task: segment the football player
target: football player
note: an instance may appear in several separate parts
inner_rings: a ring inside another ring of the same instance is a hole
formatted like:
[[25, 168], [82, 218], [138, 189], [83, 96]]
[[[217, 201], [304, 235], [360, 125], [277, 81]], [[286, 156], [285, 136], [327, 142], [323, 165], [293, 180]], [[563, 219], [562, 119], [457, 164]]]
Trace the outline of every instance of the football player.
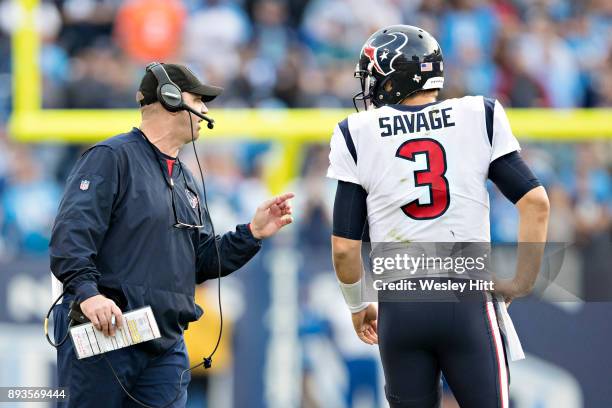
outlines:
[[519, 144], [514, 136], [503, 108], [498, 101], [480, 95], [437, 101], [438, 93], [445, 83], [442, 51], [433, 36], [418, 27], [398, 25], [379, 30], [367, 40], [361, 51], [355, 74], [360, 79], [362, 91], [353, 98], [354, 104], [363, 103], [367, 110], [352, 114], [335, 127], [332, 138], [328, 176], [338, 180], [333, 217], [332, 251], [335, 270], [358, 336], [367, 344], [379, 344], [386, 382], [385, 391], [391, 407], [437, 407], [441, 399], [441, 372], [447, 381], [461, 407], [479, 408], [508, 407], [508, 374], [504, 347], [491, 296], [503, 296], [506, 302], [529, 293], [533, 287], [541, 259], [541, 250], [520, 268], [512, 280], [496, 284], [495, 293], [481, 292], [477, 302], [379, 302], [379, 306], [362, 301], [362, 281], [361, 239], [367, 219], [371, 243], [399, 242], [490, 242], [489, 203], [486, 182], [489, 178], [517, 208], [519, 214], [518, 243], [545, 243], [550, 202], [545, 191], [521, 157]]

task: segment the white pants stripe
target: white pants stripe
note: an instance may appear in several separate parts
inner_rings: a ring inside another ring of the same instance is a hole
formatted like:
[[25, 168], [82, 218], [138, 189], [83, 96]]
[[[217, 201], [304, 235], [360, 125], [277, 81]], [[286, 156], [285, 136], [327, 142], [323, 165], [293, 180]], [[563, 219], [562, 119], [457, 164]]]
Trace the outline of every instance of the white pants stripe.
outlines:
[[501, 402], [500, 407], [503, 408], [509, 408], [509, 402], [508, 376], [504, 353], [503, 344], [495, 312], [495, 309], [491, 295], [487, 292], [486, 297], [487, 298], [486, 309], [488, 320], [492, 334], [499, 374], [498, 378]]

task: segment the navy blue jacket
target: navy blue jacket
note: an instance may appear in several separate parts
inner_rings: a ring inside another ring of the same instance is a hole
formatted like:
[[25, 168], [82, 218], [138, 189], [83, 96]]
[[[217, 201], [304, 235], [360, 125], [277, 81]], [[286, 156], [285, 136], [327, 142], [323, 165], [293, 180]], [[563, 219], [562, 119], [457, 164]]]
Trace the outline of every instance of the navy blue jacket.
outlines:
[[[175, 220], [165, 155], [147, 141], [139, 129], [134, 128], [131, 132], [113, 137], [92, 147], [82, 155], [69, 176], [53, 229], [50, 245], [51, 271], [61, 281], [66, 283], [70, 294], [79, 302], [99, 293], [114, 299], [124, 311], [151, 305], [163, 338], [142, 346], [158, 353], [168, 348], [178, 340], [189, 323], [198, 319], [202, 314], [202, 309], [194, 303], [195, 284], [218, 276], [216, 250], [204, 207], [201, 213], [206, 227], [201, 229], [178, 229], [173, 227]], [[235, 231], [216, 237], [220, 249], [222, 276], [228, 275], [248, 262], [260, 249], [261, 243], [253, 237], [247, 225], [238, 225]], [[190, 171], [177, 163], [172, 173], [175, 192], [175, 203], [178, 221], [194, 225], [200, 223], [197, 208], [204, 200]]]

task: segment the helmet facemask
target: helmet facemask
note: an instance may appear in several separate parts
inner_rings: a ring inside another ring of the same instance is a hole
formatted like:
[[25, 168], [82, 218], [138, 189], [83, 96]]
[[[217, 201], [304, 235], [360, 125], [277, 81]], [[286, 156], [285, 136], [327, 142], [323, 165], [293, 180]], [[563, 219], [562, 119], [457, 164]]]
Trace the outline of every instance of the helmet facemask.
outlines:
[[354, 77], [360, 79], [361, 88], [361, 92], [356, 93], [353, 97], [353, 103], [357, 112], [361, 112], [360, 111], [357, 105], [357, 101], [363, 101], [365, 111], [372, 109], [376, 84], [377, 83], [376, 79], [372, 74], [374, 63], [370, 62], [368, 65], [366, 70], [360, 69], [360, 64], [358, 63], [354, 72]]

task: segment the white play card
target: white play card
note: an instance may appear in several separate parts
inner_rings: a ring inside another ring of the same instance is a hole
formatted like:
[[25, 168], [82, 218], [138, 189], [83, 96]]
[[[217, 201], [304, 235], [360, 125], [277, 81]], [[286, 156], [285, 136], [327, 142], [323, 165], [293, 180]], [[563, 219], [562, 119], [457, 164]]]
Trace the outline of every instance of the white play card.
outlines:
[[76, 355], [80, 359], [155, 339], [161, 337], [158, 326], [150, 306], [146, 306], [123, 314], [123, 323], [121, 327], [117, 327], [114, 336], [106, 336], [100, 331], [95, 328], [92, 323], [87, 323], [75, 326], [70, 328], [70, 334], [73, 342]]

